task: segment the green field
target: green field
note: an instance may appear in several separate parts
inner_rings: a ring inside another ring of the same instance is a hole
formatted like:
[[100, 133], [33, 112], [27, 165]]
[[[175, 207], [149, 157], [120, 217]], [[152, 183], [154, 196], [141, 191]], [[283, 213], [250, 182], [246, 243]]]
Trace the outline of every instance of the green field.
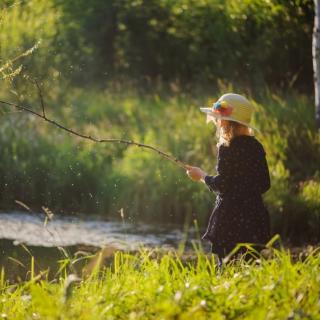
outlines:
[[[71, 281], [72, 277], [67, 277], [68, 264], [65, 260], [61, 261], [60, 275], [56, 281], [47, 281], [45, 273], [41, 275], [35, 274], [32, 266], [29, 275], [30, 281], [11, 286], [6, 283], [5, 270], [1, 274], [0, 318], [5, 319], [159, 319], [320, 319], [320, 280], [319, 273], [320, 261], [319, 248], [293, 257], [288, 251], [282, 250], [269, 251], [269, 258], [260, 257], [247, 262], [243, 259], [226, 262], [222, 270], [217, 269], [213, 256], [206, 255], [198, 249], [192, 259], [187, 259], [177, 252], [172, 251], [164, 253], [157, 249], [151, 250], [143, 249], [137, 254], [117, 252], [108, 266], [99, 270], [93, 268], [91, 274], [78, 281]], [[76, 260], [69, 260], [69, 268], [71, 261], [76, 265]]]

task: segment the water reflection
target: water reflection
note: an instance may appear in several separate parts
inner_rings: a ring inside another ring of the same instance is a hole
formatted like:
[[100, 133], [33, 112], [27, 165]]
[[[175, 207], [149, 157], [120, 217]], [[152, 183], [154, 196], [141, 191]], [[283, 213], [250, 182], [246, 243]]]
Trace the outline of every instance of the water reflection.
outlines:
[[[182, 226], [166, 225], [134, 224], [125, 222], [109, 221], [98, 219], [88, 219], [80, 217], [61, 217], [55, 216], [53, 220], [45, 223], [45, 214], [33, 214], [14, 212], [0, 214], [0, 267], [4, 268], [7, 277], [11, 282], [20, 281], [30, 278], [30, 273], [32, 260], [34, 256], [36, 274], [44, 270], [48, 270], [49, 278], [54, 278], [59, 268], [59, 260], [66, 259], [66, 254], [71, 257], [78, 255], [95, 254], [101, 247], [111, 253], [116, 250], [137, 251], [141, 246], [152, 247], [160, 247], [165, 249], [176, 248], [182, 244], [188, 249], [192, 248], [194, 243], [198, 243], [199, 236], [192, 227], [185, 233]], [[84, 265], [84, 261], [75, 266], [80, 270]], [[109, 258], [112, 259], [112, 253]]]
[[142, 245], [146, 246], [175, 245], [183, 240], [183, 232], [175, 226], [165, 225], [167, 226], [154, 226], [146, 224], [137, 224], [99, 220], [86, 219], [77, 217], [56, 217], [45, 225], [44, 222], [45, 218], [43, 214], [10, 213], [6, 214], [0, 214], [0, 238], [14, 240], [16, 244], [23, 243], [32, 246], [52, 247], [61, 246], [71, 246], [79, 244], [98, 247], [113, 246], [125, 250], [135, 250]]

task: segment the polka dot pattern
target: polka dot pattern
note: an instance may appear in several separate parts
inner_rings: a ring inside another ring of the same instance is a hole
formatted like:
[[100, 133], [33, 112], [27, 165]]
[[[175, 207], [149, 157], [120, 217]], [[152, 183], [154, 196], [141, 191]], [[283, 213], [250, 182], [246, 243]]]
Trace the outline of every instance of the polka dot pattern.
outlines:
[[261, 244], [265, 244], [270, 238], [270, 229], [269, 214], [263, 202], [262, 196], [270, 187], [270, 177], [264, 149], [260, 142], [255, 137], [242, 135], [234, 138], [228, 146], [221, 145], [218, 149], [217, 162], [216, 168], [217, 174], [214, 176], [206, 176], [205, 181], [210, 191], [215, 192], [217, 196], [214, 208], [209, 220], [206, 232], [202, 237], [212, 242], [212, 251], [222, 257], [229, 252], [239, 243], [247, 242]]

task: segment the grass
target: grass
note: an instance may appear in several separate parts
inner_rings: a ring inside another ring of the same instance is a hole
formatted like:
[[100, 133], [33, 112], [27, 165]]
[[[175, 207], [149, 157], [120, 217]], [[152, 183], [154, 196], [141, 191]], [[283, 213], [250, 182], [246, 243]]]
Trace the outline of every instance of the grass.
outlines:
[[150, 250], [143, 249], [137, 254], [116, 252], [110, 265], [80, 280], [71, 275], [67, 276], [66, 269], [62, 270], [59, 278], [51, 282], [40, 275], [31, 274], [29, 281], [16, 285], [9, 285], [5, 279], [4, 270], [1, 274], [0, 318], [7, 319], [172, 319], [320, 319], [320, 278], [319, 274], [320, 256], [318, 248], [307, 255], [304, 259], [300, 257], [293, 261], [291, 253], [282, 249], [273, 251], [273, 257], [268, 259], [260, 258], [248, 263], [243, 259], [228, 262], [222, 271], [217, 269], [214, 257], [206, 255], [199, 249], [196, 253], [196, 259], [185, 261], [179, 253], [172, 251], [163, 254], [159, 249]]

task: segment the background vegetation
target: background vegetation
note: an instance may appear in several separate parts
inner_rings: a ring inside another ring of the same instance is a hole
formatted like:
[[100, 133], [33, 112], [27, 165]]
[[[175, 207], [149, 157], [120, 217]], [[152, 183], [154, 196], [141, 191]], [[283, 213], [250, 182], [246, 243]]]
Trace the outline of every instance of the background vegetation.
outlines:
[[286, 88], [295, 85], [311, 90], [312, 84], [311, 39], [312, 32], [313, 0], [249, 0], [245, 1], [235, 0], [134, 0], [108, 1], [92, 0], [89, 7], [85, 0], [71, 0], [67, 1], [55, 0], [39, 0], [23, 1], [17, 4], [12, 0], [2, 0], [3, 10], [1, 40], [1, 58], [11, 58], [16, 52], [33, 44], [41, 39], [42, 43], [32, 63], [28, 63], [29, 69], [38, 76], [45, 76], [54, 69], [75, 84], [104, 86], [116, 78], [144, 81], [158, 80], [163, 82], [178, 81], [182, 85], [188, 84], [192, 86], [200, 81], [210, 88], [220, 79], [260, 90], [262, 85], [276, 83], [276, 87]]
[[[198, 106], [211, 104], [222, 92], [233, 91], [245, 94], [253, 99], [257, 110], [254, 121], [261, 131], [256, 137], [265, 145], [272, 181], [272, 189], [264, 196], [272, 217], [273, 230], [293, 243], [320, 240], [320, 134], [314, 130], [313, 115], [311, 42], [313, 11], [313, 0], [272, 1], [258, 0], [219, 0], [109, 1], [93, 0], [90, 5], [85, 1], [34, 0], [18, 2], [2, 0], [0, 22], [0, 66], [29, 49], [35, 47], [33, 53], [10, 63], [1, 72], [1, 98], [40, 108], [37, 90], [25, 76], [37, 78], [42, 86], [49, 115], [67, 125], [85, 133], [103, 137], [123, 137], [154, 145], [171, 152], [185, 162], [201, 166], [214, 174], [215, 140], [213, 126], [205, 126], [205, 120], [198, 110]], [[183, 171], [153, 154], [136, 148], [127, 148], [122, 145], [99, 145], [77, 140], [29, 116], [7, 108], [1, 108], [0, 125], [0, 198], [1, 209], [16, 209], [15, 200], [20, 200], [36, 209], [44, 205], [59, 213], [103, 214], [107, 217], [118, 217], [120, 208], [124, 208], [126, 219], [181, 223], [196, 217], [204, 225], [212, 207], [213, 197], [206, 188], [187, 179]]]

